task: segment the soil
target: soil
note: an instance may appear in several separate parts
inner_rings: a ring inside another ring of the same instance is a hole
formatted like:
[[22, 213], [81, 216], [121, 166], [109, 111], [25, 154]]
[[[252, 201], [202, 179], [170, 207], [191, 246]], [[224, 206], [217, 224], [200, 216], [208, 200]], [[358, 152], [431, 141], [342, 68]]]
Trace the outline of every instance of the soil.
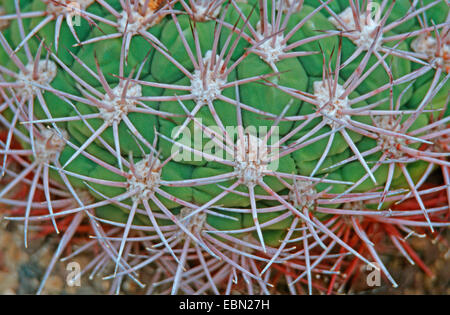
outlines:
[[[33, 232], [31, 232], [28, 248], [24, 247], [22, 226], [17, 223], [3, 220], [0, 223], [0, 294], [35, 294], [45, 270], [58, 243], [59, 235], [54, 235], [39, 239], [33, 239]], [[363, 279], [354, 285], [347, 293], [352, 294], [392, 294], [450, 294], [450, 250], [441, 244], [435, 244], [429, 239], [414, 238], [410, 240], [411, 246], [416, 250], [420, 257], [434, 273], [434, 278], [430, 278], [416, 265], [411, 265], [399, 254], [381, 256], [392, 276], [399, 283], [399, 288], [393, 288], [384, 278], [381, 282], [381, 286], [373, 288], [368, 288]], [[58, 262], [42, 294], [107, 294], [109, 290], [109, 282], [98, 277], [91, 280], [86, 276], [82, 277], [80, 286], [68, 286], [66, 280], [70, 271], [67, 267], [68, 262]], [[76, 262], [84, 267], [93, 258], [86, 255], [76, 256]], [[136, 287], [126, 282], [124, 292], [126, 294], [133, 294], [138, 292]], [[443, 237], [450, 241], [450, 234], [448, 230], [443, 232]], [[395, 249], [391, 250], [395, 254]]]

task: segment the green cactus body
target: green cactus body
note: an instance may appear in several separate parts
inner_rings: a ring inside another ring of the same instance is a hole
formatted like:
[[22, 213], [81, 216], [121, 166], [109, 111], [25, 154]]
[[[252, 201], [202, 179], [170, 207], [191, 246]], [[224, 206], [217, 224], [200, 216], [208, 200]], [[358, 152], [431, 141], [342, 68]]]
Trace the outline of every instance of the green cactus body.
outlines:
[[[388, 28], [415, 9], [407, 0], [385, 5], [378, 18], [368, 19], [363, 10], [357, 22], [348, 1], [334, 1], [321, 7], [318, 1], [307, 1], [298, 9], [295, 1], [269, 1], [226, 1], [201, 15], [206, 2], [198, 1], [197, 15], [180, 14], [190, 5], [160, 1], [134, 1], [127, 14], [118, 1], [104, 0], [107, 6], [95, 1], [76, 1], [84, 12], [74, 34], [66, 22], [50, 14], [13, 21], [2, 32], [4, 50], [0, 51], [1, 66], [17, 74], [22, 72], [10, 56], [6, 43], [14, 50], [21, 44], [15, 56], [25, 65], [31, 64], [27, 57], [40, 58], [38, 73], [54, 72], [51, 78], [35, 82], [40, 92], [18, 90], [18, 102], [33, 100], [33, 120], [41, 126], [65, 131], [65, 144], [57, 156], [59, 165], [50, 169], [51, 179], [65, 186], [64, 173], [75, 188], [88, 190], [97, 201], [113, 200], [95, 208], [95, 216], [106, 221], [144, 227], [158, 225], [162, 230], [183, 224], [185, 208], [206, 206], [196, 214], [206, 213], [205, 224], [218, 231], [237, 231], [228, 235], [242, 239], [252, 235], [255, 244], [277, 248], [295, 222], [301, 228], [311, 212], [323, 221], [330, 216], [316, 211], [317, 207], [342, 208], [347, 195], [373, 193], [372, 204], [380, 211], [392, 202], [384, 200], [383, 191], [401, 192], [418, 182], [432, 162], [412, 155], [420, 149], [424, 132], [413, 133], [431, 123], [433, 110], [445, 108], [448, 97], [448, 55], [425, 72], [424, 50], [418, 41], [421, 36], [436, 36], [434, 30], [421, 34], [422, 25], [413, 17], [395, 27]], [[273, 170], [259, 159], [249, 164], [247, 160], [272, 127], [276, 127], [270, 137], [279, 142], [280, 155]], [[428, 21], [440, 30], [449, 14], [444, 0], [435, 5], [423, 0]], [[20, 14], [49, 10], [50, 1], [21, 0]], [[244, 135], [223, 133], [222, 127], [254, 128], [255, 133]], [[227, 159], [218, 153], [214, 140], [225, 143], [222, 148], [238, 155]], [[189, 147], [195, 142], [197, 155], [190, 147], [177, 155], [174, 150], [177, 140]], [[1, 1], [6, 14], [18, 13], [13, 1]], [[4, 70], [5, 82], [26, 82]], [[14, 111], [6, 110], [2, 116], [13, 122]], [[432, 89], [439, 89], [426, 105], [424, 101]], [[24, 42], [22, 34], [37, 33]], [[17, 126], [22, 133], [29, 134], [27, 127]], [[216, 240], [228, 242], [219, 232]], [[248, 146], [245, 152], [239, 150], [239, 145]], [[45, 26], [34, 31], [47, 18]], [[25, 149], [33, 147], [22, 140]], [[210, 151], [210, 157], [197, 153]], [[296, 231], [290, 237], [298, 237], [302, 234]], [[156, 227], [147, 234], [159, 233]]]

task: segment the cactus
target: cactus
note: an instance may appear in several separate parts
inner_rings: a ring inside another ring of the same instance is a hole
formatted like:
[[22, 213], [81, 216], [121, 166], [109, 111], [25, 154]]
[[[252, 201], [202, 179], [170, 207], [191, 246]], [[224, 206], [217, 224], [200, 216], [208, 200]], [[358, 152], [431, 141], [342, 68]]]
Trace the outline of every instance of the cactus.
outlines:
[[[23, 207], [23, 215], [8, 218], [24, 222], [25, 246], [29, 224], [49, 220], [57, 232], [60, 217], [74, 216], [52, 261], [53, 265], [85, 216], [104, 250], [101, 262], [112, 261], [117, 290], [124, 275], [141, 285], [134, 272], [155, 265], [159, 281], [172, 284], [164, 293], [197, 292], [230, 293], [233, 281], [247, 280], [246, 293], [269, 293], [271, 272], [277, 266], [283, 266], [289, 291], [296, 294], [296, 282], [306, 283], [309, 293], [322, 286], [314, 284], [312, 273], [328, 273], [320, 264], [329, 263], [329, 275], [337, 274], [335, 262], [348, 254], [369, 265], [376, 262], [393, 285], [397, 285], [376, 252], [369, 231], [362, 222], [367, 218], [390, 225], [427, 227], [431, 232], [450, 223], [439, 215], [449, 211], [448, 203], [437, 210], [423, 204], [424, 184], [437, 167], [442, 170], [445, 183], [433, 189], [450, 195], [448, 149], [449, 33], [449, 10], [447, 1], [365, 1], [223, 0], [129, 0], [20, 0], [0, 2], [0, 92], [3, 99], [1, 121], [8, 132], [2, 143], [3, 173], [12, 178], [0, 193], [1, 203]], [[418, 211], [392, 211], [390, 206], [412, 197], [418, 202]], [[348, 224], [368, 250], [368, 255], [361, 254], [342, 229]], [[9, 192], [21, 182], [28, 186], [27, 200], [15, 200]], [[8, 168], [11, 160], [22, 168], [20, 172]], [[44, 200], [48, 213], [37, 212]], [[142, 259], [131, 260], [133, 248]], [[13, 139], [20, 143], [20, 149], [11, 145]], [[36, 197], [39, 190], [45, 195], [43, 200]], [[113, 226], [110, 235], [104, 226]], [[394, 243], [404, 253], [396, 237]]]

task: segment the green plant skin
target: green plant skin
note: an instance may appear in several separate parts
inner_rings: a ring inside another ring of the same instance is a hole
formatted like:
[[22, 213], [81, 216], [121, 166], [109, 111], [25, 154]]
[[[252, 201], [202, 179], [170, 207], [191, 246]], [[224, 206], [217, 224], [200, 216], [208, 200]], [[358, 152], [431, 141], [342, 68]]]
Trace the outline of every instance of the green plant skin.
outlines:
[[[108, 83], [114, 88], [119, 79], [112, 74], [119, 74], [119, 57], [123, 39], [112, 39], [78, 47], [68, 27], [63, 23], [60, 38], [60, 47], [57, 55], [77, 76], [103, 93], [100, 83], [72, 58], [68, 50], [77, 56], [92, 70], [96, 72], [95, 57]], [[189, 79], [146, 40], [138, 35], [132, 39], [124, 75], [127, 76], [146, 59], [140, 79], [162, 83], [189, 85]], [[319, 54], [303, 57], [291, 58], [275, 63], [281, 75], [267, 79], [283, 86], [313, 93], [313, 81], [321, 80], [323, 56]], [[240, 101], [261, 110], [279, 115], [292, 98], [278, 89], [258, 82], [239, 86]], [[218, 163], [203, 160], [191, 162], [171, 162], [163, 169], [162, 178], [166, 180], [178, 180], [209, 177], [229, 172], [230, 169]], [[328, 141], [327, 137], [281, 159], [279, 172], [309, 175], [316, 165]], [[174, 58], [191, 73], [194, 69], [181, 40], [174, 21], [165, 17], [161, 22], [148, 30], [163, 43]], [[183, 117], [168, 120], [160, 117], [134, 113], [128, 116], [141, 134], [152, 144], [156, 130], [170, 138], [174, 128], [184, 121]], [[162, 188], [173, 195], [201, 206], [223, 190], [215, 184], [195, 187]], [[67, 167], [68, 171], [95, 178], [122, 181], [126, 180], [80, 155]], [[273, 69], [256, 55], [250, 55], [228, 76], [227, 81], [272, 73]], [[335, 30], [326, 10], [321, 10], [304, 25], [287, 43], [293, 43], [303, 38], [318, 35], [318, 30]], [[324, 176], [326, 172], [329, 179], [351, 181], [355, 182], [366, 173], [359, 160], [327, 171], [319, 171], [316, 176]], [[420, 79], [402, 98], [402, 108], [416, 109], [419, 105], [431, 83], [432, 72]], [[301, 46], [293, 51], [316, 51], [321, 50], [334, 68], [339, 42], [335, 36]], [[223, 212], [239, 219], [234, 221], [208, 215], [208, 223], [218, 229], [227, 230], [244, 228], [253, 226], [252, 216], [248, 215]], [[326, 168], [352, 156], [352, 152], [340, 134], [337, 134], [322, 168]], [[355, 98], [389, 82], [388, 76], [380, 65], [349, 97]], [[122, 121], [119, 127], [121, 152], [124, 157], [131, 151], [136, 161], [143, 157], [138, 145]], [[76, 116], [72, 107], [55, 95], [47, 92], [44, 98], [53, 117]], [[203, 56], [213, 46], [215, 22], [195, 23]], [[264, 229], [264, 239], [269, 245], [278, 246], [293, 219], [287, 219]], [[115, 28], [100, 22], [97, 28], [92, 28], [82, 18], [82, 25], [76, 30], [81, 41], [116, 32]], [[70, 141], [80, 146], [91, 134], [82, 121], [57, 124], [70, 132]], [[68, 74], [60, 68], [56, 77], [51, 84], [53, 88], [75, 95], [82, 95]], [[236, 107], [216, 99], [214, 106], [224, 125], [236, 126]], [[96, 209], [96, 216], [118, 222], [126, 222], [128, 210], [111, 205]], [[390, 57], [385, 60], [391, 66], [394, 80], [414, 70], [410, 62], [398, 57]], [[112, 165], [117, 165], [117, 159], [103, 148], [100, 142], [96, 141], [87, 148], [87, 152]], [[294, 26], [317, 7], [317, 1], [307, 0], [301, 13], [294, 13], [284, 33], [288, 33]], [[171, 113], [184, 114], [184, 110], [175, 102], [145, 102], [148, 107]], [[220, 204], [227, 207], [249, 207], [249, 199], [240, 195], [230, 194], [220, 200]], [[177, 19], [191, 50], [196, 51], [189, 18], [181, 14]], [[254, 113], [243, 111], [243, 126], [271, 126], [273, 121], [263, 119]], [[315, 111], [315, 107], [294, 99], [286, 115], [305, 115]], [[187, 92], [143, 86], [143, 96], [182, 95]], [[10, 26], [3, 34], [14, 48], [21, 40], [17, 21], [13, 21]], [[350, 136], [361, 152], [374, 147], [376, 142], [351, 131]], [[249, 23], [255, 28], [259, 17], [259, 9], [252, 10], [258, 1], [238, 4], [245, 15], [252, 13]], [[38, 31], [38, 35], [49, 48], [54, 40], [55, 21]], [[428, 18], [436, 23], [444, 22], [448, 9], [440, 4], [429, 11]], [[395, 21], [405, 14], [409, 6], [409, 0], [396, 1], [392, 15], [387, 22]], [[21, 12], [41, 11], [46, 5], [39, 0], [21, 0]], [[428, 164], [423, 162], [417, 162], [406, 165], [415, 182], [422, 175]], [[124, 189], [92, 184], [93, 188], [109, 198], [123, 193]], [[442, 108], [450, 87], [448, 82], [433, 100], [432, 108]], [[415, 20], [394, 29], [384, 36], [399, 34], [421, 27]], [[350, 77], [361, 61], [362, 55], [340, 72], [342, 82]], [[342, 42], [342, 60], [347, 59], [355, 50], [355, 45], [345, 37]], [[196, 114], [207, 126], [216, 124], [206, 105]], [[96, 2], [88, 8], [88, 12], [108, 19], [113, 17]], [[395, 169], [392, 190], [408, 186], [399, 169]], [[237, 60], [250, 46], [241, 38], [231, 60]], [[387, 165], [383, 165], [374, 173], [379, 185], [385, 184], [387, 175]], [[276, 179], [269, 177], [263, 180], [276, 192], [282, 193], [285, 187]], [[430, 123], [430, 114], [422, 114], [409, 130], [414, 130]], [[301, 122], [280, 122], [280, 135], [285, 135]], [[158, 147], [164, 157], [168, 157], [172, 146], [169, 142], [159, 139]], [[17, 71], [4, 50], [0, 50], [1, 65]], [[386, 91], [354, 106], [363, 106], [387, 97], [390, 91]], [[368, 179], [356, 188], [355, 192], [364, 192], [374, 189], [375, 185]], [[336, 13], [348, 6], [348, 1], [336, 0], [329, 5]], [[29, 31], [40, 22], [42, 18], [25, 19], [24, 26], [25, 32]], [[75, 151], [67, 145], [60, 157], [61, 164], [65, 163]], [[233, 26], [238, 18], [236, 10], [230, 10], [224, 19]], [[114, 146], [112, 128], [108, 128], [101, 137], [110, 145]], [[179, 209], [178, 203], [162, 198], [162, 202], [177, 215]], [[76, 109], [83, 114], [91, 113], [93, 108], [81, 103], [75, 103]], [[299, 139], [317, 124], [315, 120], [290, 140]], [[39, 119], [48, 118], [36, 99], [35, 116]], [[224, 27], [220, 35], [220, 47], [223, 48], [230, 31]], [[7, 13], [15, 13], [13, 1], [1, 1]], [[278, 213], [258, 214], [260, 223], [275, 217]], [[134, 224], [145, 225], [151, 224], [146, 217], [137, 215]], [[223, 90], [222, 95], [232, 99], [236, 98], [235, 88]], [[86, 188], [81, 180], [69, 176], [71, 183], [77, 188]], [[347, 186], [335, 184], [330, 193], [340, 193], [346, 190]], [[39, 42], [35, 37], [28, 42], [33, 53], [37, 51]], [[394, 100], [405, 89], [406, 85], [394, 87]], [[382, 156], [380, 152], [365, 158], [369, 162], [375, 162]], [[370, 123], [370, 117], [359, 116], [351, 118], [364, 123]], [[118, 1], [106, 0], [116, 11], [121, 9]], [[89, 120], [94, 130], [102, 124], [102, 120]], [[183, 104], [191, 111], [195, 105], [195, 101], [187, 101]], [[407, 41], [397, 47], [403, 50], [410, 50]], [[255, 194], [268, 195], [262, 188], [256, 187]], [[318, 184], [318, 192], [326, 189], [330, 185]], [[320, 130], [317, 135], [330, 131], [328, 126]], [[55, 171], [51, 171], [53, 179], [61, 180]], [[388, 109], [387, 101], [376, 109]], [[21, 60], [26, 61], [22, 51], [17, 54]], [[247, 192], [246, 186], [239, 186], [238, 191]], [[371, 57], [368, 67], [375, 63], [376, 59]], [[245, 22], [239, 20], [238, 27], [242, 27]], [[231, 182], [220, 183], [227, 188]], [[156, 205], [150, 202], [152, 209], [158, 209]], [[193, 133], [193, 122], [188, 127]], [[160, 222], [163, 226], [172, 222]], [[411, 144], [414, 149], [419, 144]], [[103, 199], [94, 192], [96, 198]], [[432, 1], [424, 1], [425, 5]]]

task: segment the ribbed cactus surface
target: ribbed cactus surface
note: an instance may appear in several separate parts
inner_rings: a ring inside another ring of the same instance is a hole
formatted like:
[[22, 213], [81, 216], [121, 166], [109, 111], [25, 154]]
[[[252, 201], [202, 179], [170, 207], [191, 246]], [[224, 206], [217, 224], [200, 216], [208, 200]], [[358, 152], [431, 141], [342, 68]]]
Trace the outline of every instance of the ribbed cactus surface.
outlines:
[[[449, 5], [445, 0], [352, 1], [238, 0], [5, 0], [0, 2], [0, 67], [1, 123], [9, 130], [2, 142], [3, 172], [12, 179], [0, 193], [3, 203], [24, 206], [23, 216], [14, 219], [25, 223], [25, 244], [29, 224], [49, 219], [58, 230], [56, 220], [69, 214], [78, 218], [62, 239], [63, 248], [85, 215], [114, 265], [114, 275], [135, 277], [134, 271], [152, 264], [172, 264], [171, 293], [230, 292], [231, 282], [240, 277], [257, 284], [262, 292], [268, 292], [272, 265], [284, 265], [300, 273], [286, 278], [290, 288], [304, 277], [311, 293], [313, 289], [311, 273], [329, 258], [350, 254], [369, 264], [378, 264], [391, 282], [396, 285], [373, 248], [370, 234], [361, 227], [366, 216], [407, 229], [405, 216], [413, 215], [418, 225], [433, 231], [438, 227], [448, 225], [448, 220], [434, 221], [436, 214], [449, 213], [448, 204], [437, 210], [423, 203], [423, 185], [437, 168], [442, 169], [444, 184], [435, 189], [449, 192], [448, 154], [450, 42]], [[341, 224], [350, 225], [369, 251], [365, 256], [346, 240]], [[391, 206], [412, 196], [420, 207], [413, 213], [391, 211]], [[129, 260], [130, 251], [139, 243], [147, 249], [148, 258], [138, 262]], [[8, 197], [13, 187], [23, 182], [29, 187], [25, 201]], [[99, 226], [104, 225], [120, 230], [112, 237]], [[10, 159], [23, 168], [19, 173], [7, 167]], [[46, 214], [32, 215], [44, 203]], [[38, 191], [44, 191], [44, 202], [36, 200]], [[20, 148], [11, 147], [13, 137], [20, 143]]]

